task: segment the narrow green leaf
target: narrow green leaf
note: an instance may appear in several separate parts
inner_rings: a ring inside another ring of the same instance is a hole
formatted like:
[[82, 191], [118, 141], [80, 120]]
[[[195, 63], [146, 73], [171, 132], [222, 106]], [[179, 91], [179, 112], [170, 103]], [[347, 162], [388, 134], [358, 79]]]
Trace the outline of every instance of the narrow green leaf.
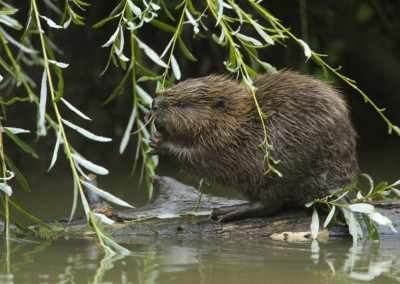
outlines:
[[114, 90], [110, 96], [103, 102], [103, 105], [105, 105], [111, 102], [112, 101], [118, 96], [122, 94], [124, 90], [124, 86], [122, 85], [118, 85]]
[[161, 0], [161, 3], [164, 11], [169, 18], [173, 21], [175, 21], [175, 19], [172, 15], [168, 10], [163, 0]]
[[[16, 219], [14, 217], [10, 216], [10, 220], [15, 224], [18, 229], [19, 229], [23, 232], [30, 234], [35, 234], [35, 231], [31, 229], [24, 225]], [[4, 212], [0, 210], [0, 215], [6, 217], [6, 216]]]
[[149, 23], [160, 29], [171, 33], [175, 33], [176, 32], [176, 28], [161, 21], [154, 19]]
[[15, 73], [7, 63], [0, 57], [0, 65], [3, 66], [4, 69], [12, 75], [15, 79], [20, 80], [19, 76]]
[[51, 227], [45, 223], [28, 213], [15, 203], [13, 201], [9, 200], [10, 203], [17, 211], [28, 219], [45, 228], [50, 229], [51, 229]]
[[188, 49], [185, 44], [181, 38], [182, 37], [178, 37], [178, 39], [179, 45], [182, 51], [187, 58], [192, 61], [197, 61], [197, 60], [193, 55]]
[[387, 188], [388, 184], [387, 182], [381, 182], [374, 188], [374, 192], [377, 192], [382, 190], [386, 188]]
[[367, 231], [368, 231], [367, 241], [368, 240], [372, 239], [374, 241], [379, 241], [380, 239], [380, 237], [378, 231], [376, 227], [372, 222], [372, 221], [367, 215], [363, 214], [362, 215]]
[[80, 5], [85, 6], [90, 6], [91, 4], [84, 2], [80, 0], [74, 0], [72, 1]]
[[109, 21], [115, 18], [116, 17], [108, 17], [104, 19], [92, 26], [94, 28], [98, 28], [102, 26]]
[[9, 15], [14, 14], [19, 10], [15, 8], [2, 7], [4, 8], [0, 9], [0, 15]]
[[17, 180], [23, 188], [25, 190], [30, 193], [30, 189], [29, 185], [26, 180], [22, 174], [19, 170], [8, 157], [8, 156], [5, 155], [5, 161], [10, 170], [14, 173]]
[[129, 67], [127, 72], [125, 72], [125, 74], [120, 84], [116, 87], [112, 93], [103, 103], [103, 105], [105, 105], [109, 103], [115, 99], [118, 96], [122, 94], [124, 90], [124, 86], [130, 77], [131, 72], [133, 67], [132, 62], [131, 65]]
[[21, 149], [30, 154], [35, 158], [38, 158], [38, 156], [36, 152], [29, 146], [19, 138], [15, 135], [10, 132], [10, 131], [3, 127], [2, 129], [3, 129], [7, 136], [9, 136]]

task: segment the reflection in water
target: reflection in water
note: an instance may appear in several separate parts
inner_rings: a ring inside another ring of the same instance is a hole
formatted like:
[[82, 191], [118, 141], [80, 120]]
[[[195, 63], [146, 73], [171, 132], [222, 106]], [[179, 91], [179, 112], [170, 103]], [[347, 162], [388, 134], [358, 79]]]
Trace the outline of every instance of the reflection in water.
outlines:
[[1, 264], [0, 283], [161, 283], [343, 283], [366, 282], [381, 283], [400, 282], [400, 250], [399, 241], [384, 241], [380, 244], [368, 244], [353, 246], [351, 241], [343, 241], [324, 243], [291, 243], [266, 240], [253, 240], [249, 239], [237, 240], [165, 240], [144, 238], [135, 240], [127, 247], [133, 252], [130, 256], [104, 254], [101, 247], [96, 240], [79, 240], [33, 241], [25, 240], [12, 242], [11, 251], [10, 274], [6, 270], [6, 256], [4, 240], [0, 252]]

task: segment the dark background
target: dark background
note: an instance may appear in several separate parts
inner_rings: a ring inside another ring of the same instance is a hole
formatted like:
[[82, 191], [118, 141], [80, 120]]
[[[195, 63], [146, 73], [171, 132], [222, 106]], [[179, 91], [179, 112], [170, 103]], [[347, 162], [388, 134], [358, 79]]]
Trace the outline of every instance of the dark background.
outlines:
[[[381, 108], [386, 108], [385, 115], [396, 125], [400, 125], [400, 19], [400, 1], [394, 1], [360, 0], [351, 1], [343, 0], [305, 1], [274, 0], [262, 2], [264, 6], [299, 38], [304, 39], [315, 52], [330, 55], [325, 59], [333, 67], [342, 66], [341, 73], [357, 81], [357, 85]], [[88, 122], [82, 120], [61, 105], [61, 114], [67, 119], [99, 135], [112, 137], [113, 143], [100, 143], [89, 140], [68, 130], [68, 135], [71, 145], [90, 160], [109, 169], [111, 174], [99, 179], [100, 186], [136, 205], [145, 203], [147, 190], [142, 186], [139, 191], [137, 184], [138, 176], [128, 179], [133, 161], [136, 137], [132, 137], [130, 144], [122, 156], [117, 151], [132, 108], [132, 95], [129, 87], [114, 101], [107, 106], [102, 105], [121, 80], [124, 73], [121, 69], [111, 66], [107, 73], [100, 77], [108, 59], [109, 49], [101, 47], [116, 30], [117, 20], [111, 21], [99, 29], [92, 29], [93, 25], [110, 14], [118, 1], [89, 1], [92, 5], [79, 13], [84, 17], [85, 26], [71, 26], [66, 30], [59, 31], [49, 28], [42, 22], [47, 34], [64, 53], [55, 55], [59, 61], [70, 63], [69, 67], [63, 71], [65, 83], [64, 97], [94, 121]], [[37, 107], [31, 103], [17, 103], [7, 108], [7, 119], [3, 124], [32, 130], [30, 134], [19, 135], [38, 152], [40, 159], [35, 160], [19, 149], [9, 140], [5, 141], [5, 151], [31, 184], [32, 193], [25, 193], [17, 184], [13, 185], [14, 192], [13, 199], [38, 216], [64, 217], [68, 214], [72, 198], [72, 179], [68, 164], [62, 153], [51, 172], [47, 173], [56, 137], [51, 133], [46, 137], [35, 138]], [[386, 124], [369, 104], [365, 104], [361, 95], [330, 74], [328, 80], [343, 91], [352, 111], [352, 119], [359, 136], [358, 143], [358, 153], [361, 170], [370, 174], [377, 182], [383, 180], [393, 182], [400, 177], [400, 139], [396, 134], [388, 135]], [[192, 38], [191, 26], [187, 25], [183, 32], [184, 41], [199, 61], [193, 62], [188, 60], [178, 51], [176, 55], [182, 71], [182, 79], [202, 76], [212, 73], [227, 73], [222, 63], [227, 58], [228, 52], [211, 39], [211, 31], [202, 33], [207, 37]], [[260, 52], [260, 58], [278, 68], [288, 68], [323, 79], [321, 68], [312, 62], [305, 63], [304, 51], [292, 40], [288, 39], [285, 47], [277, 44]], [[147, 24], [137, 35], [160, 54], [173, 35]], [[177, 176], [184, 181], [188, 180], [184, 173], [179, 173], [177, 166], [162, 158], [157, 173]], [[25, 24], [29, 7], [19, 1], [9, 2], [19, 8], [18, 17], [21, 23]], [[28, 70], [39, 86], [42, 69], [37, 67]], [[53, 19], [59, 19], [40, 2], [39, 12]], [[143, 55], [147, 67], [159, 74], [163, 72]], [[20, 88], [13, 91], [13, 96], [26, 97], [25, 89]], [[155, 85], [144, 85], [150, 94], [154, 94]], [[204, 2], [193, 1], [199, 12]], [[246, 10], [251, 11], [245, 1], [238, 1]], [[178, 1], [166, 1], [171, 8], [177, 5]], [[170, 8], [176, 19], [181, 11]], [[41, 49], [36, 35], [34, 42], [36, 48]], [[166, 16], [159, 19], [174, 25]], [[47, 110], [54, 117], [49, 104]], [[4, 59], [5, 55], [0, 49], [0, 54]], [[23, 33], [18, 31], [16, 39]], [[35, 91], [39, 95], [39, 87]]]

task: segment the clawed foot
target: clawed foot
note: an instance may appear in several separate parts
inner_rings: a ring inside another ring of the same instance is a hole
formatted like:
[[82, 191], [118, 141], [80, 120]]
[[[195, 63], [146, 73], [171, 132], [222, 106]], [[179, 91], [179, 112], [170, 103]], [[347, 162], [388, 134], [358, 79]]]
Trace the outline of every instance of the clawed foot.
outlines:
[[167, 155], [169, 151], [169, 147], [170, 148], [168, 143], [162, 134], [158, 132], [154, 132], [154, 137], [150, 137], [150, 139], [149, 146], [154, 149], [149, 152], [149, 154], [154, 155]]
[[208, 219], [214, 219], [220, 222], [225, 222], [233, 220], [241, 219], [249, 217], [259, 217], [264, 215], [265, 208], [262, 202], [257, 201], [255, 202], [250, 202], [231, 206], [227, 206], [214, 209]]
[[275, 204], [271, 206], [266, 207], [261, 201], [254, 201], [252, 202], [244, 203], [236, 205], [231, 206], [227, 206], [214, 209], [208, 219], [214, 219], [220, 222], [224, 222], [251, 217], [255, 217], [270, 216], [275, 214], [282, 210], [284, 203]]

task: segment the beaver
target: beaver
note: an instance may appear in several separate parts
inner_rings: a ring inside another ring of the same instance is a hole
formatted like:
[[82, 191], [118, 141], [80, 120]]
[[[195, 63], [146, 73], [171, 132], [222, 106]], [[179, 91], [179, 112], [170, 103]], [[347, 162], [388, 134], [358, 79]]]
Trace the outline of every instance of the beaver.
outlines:
[[350, 120], [348, 107], [341, 93], [333, 87], [309, 76], [286, 70], [275, 73], [260, 75], [253, 80], [255, 96], [265, 122], [270, 159], [276, 162], [275, 168], [282, 176], [268, 170], [266, 160], [265, 136], [261, 119], [252, 94], [244, 85], [226, 75], [211, 75], [206, 77], [189, 79], [167, 89], [153, 100], [150, 112], [147, 116], [152, 115], [157, 129], [149, 143], [151, 155], [166, 155], [177, 161], [195, 176], [230, 187], [240, 192], [250, 202], [242, 204], [214, 209], [209, 218], [222, 222], [246, 217], [271, 215], [289, 207], [300, 207], [309, 202], [329, 195], [352, 184], [357, 179], [358, 169], [356, 157], [356, 133]]

